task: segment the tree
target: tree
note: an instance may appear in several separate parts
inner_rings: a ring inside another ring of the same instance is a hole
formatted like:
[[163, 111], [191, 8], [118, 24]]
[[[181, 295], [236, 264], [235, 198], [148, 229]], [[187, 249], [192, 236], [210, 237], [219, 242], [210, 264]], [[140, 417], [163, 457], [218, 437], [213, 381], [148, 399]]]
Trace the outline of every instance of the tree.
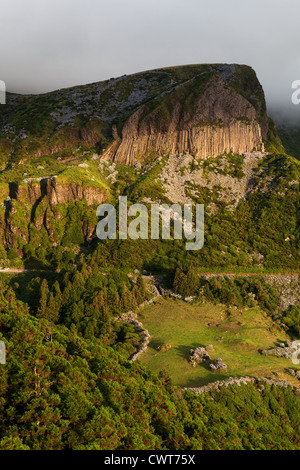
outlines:
[[137, 279], [136, 283], [133, 288], [132, 293], [138, 305], [139, 304], [140, 304], [148, 298], [149, 294], [146, 283], [144, 277], [140, 274]]
[[199, 278], [193, 267], [190, 266], [184, 269], [180, 268], [180, 267], [176, 269], [174, 277], [173, 286], [174, 291], [184, 297], [197, 296], [200, 284]]
[[37, 312], [37, 317], [40, 318], [44, 318], [48, 319], [48, 310], [49, 290], [48, 283], [46, 279], [43, 279], [40, 289], [40, 297], [39, 306]]

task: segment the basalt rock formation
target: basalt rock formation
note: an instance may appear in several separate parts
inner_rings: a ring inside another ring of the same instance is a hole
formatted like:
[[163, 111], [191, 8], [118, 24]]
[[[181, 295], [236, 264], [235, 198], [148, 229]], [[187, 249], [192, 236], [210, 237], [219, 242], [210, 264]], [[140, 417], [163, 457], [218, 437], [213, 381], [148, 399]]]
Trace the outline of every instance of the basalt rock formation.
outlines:
[[[109, 193], [105, 188], [94, 185], [82, 184], [75, 182], [60, 182], [58, 177], [53, 176], [46, 178], [31, 178], [1, 186], [1, 196], [4, 201], [0, 205], [0, 238], [4, 249], [20, 246], [18, 252], [21, 257], [21, 246], [29, 242], [31, 229], [35, 228], [41, 233], [46, 230], [49, 239], [54, 245], [58, 244], [59, 238], [69, 227], [76, 226], [74, 230], [78, 234], [82, 233], [83, 240], [88, 242], [92, 240], [95, 231], [96, 219], [94, 220], [95, 207], [109, 198]], [[79, 203], [82, 205], [76, 210], [76, 221], [69, 211]]]
[[0, 162], [3, 167], [11, 163], [25, 162], [33, 158], [62, 153], [72, 155], [81, 147], [94, 148], [99, 152], [104, 152], [104, 157], [120, 163], [131, 164], [143, 159], [148, 153], [189, 153], [198, 158], [205, 158], [219, 155], [225, 152], [240, 153], [261, 150], [268, 137], [268, 123], [264, 93], [253, 69], [245, 65], [227, 64], [209, 64], [164, 68], [135, 74], [92, 84], [60, 90], [40, 95], [25, 95], [7, 94], [7, 104], [0, 108]]
[[64, 204], [68, 202], [76, 202], [84, 200], [88, 206], [95, 204], [100, 204], [109, 198], [107, 192], [101, 188], [73, 183], [72, 182], [63, 184], [56, 181], [56, 177], [42, 178], [36, 178], [31, 181], [26, 181], [21, 184], [15, 184], [15, 190], [14, 199], [21, 203], [25, 201], [30, 203], [33, 206], [44, 198], [45, 202], [51, 206], [55, 206], [59, 204]]
[[266, 137], [267, 126], [265, 116], [259, 123], [259, 114], [253, 105], [239, 93], [227, 84], [225, 80], [217, 73], [209, 73], [188, 81], [171, 92], [149, 112], [149, 105], [143, 105], [129, 117], [122, 129], [120, 138], [117, 134], [113, 143], [105, 154], [107, 159], [127, 164], [131, 164], [152, 152], [160, 154], [167, 153], [188, 153], [198, 158], [214, 157], [226, 153], [242, 153], [254, 150], [263, 150], [264, 146], [263, 141]]

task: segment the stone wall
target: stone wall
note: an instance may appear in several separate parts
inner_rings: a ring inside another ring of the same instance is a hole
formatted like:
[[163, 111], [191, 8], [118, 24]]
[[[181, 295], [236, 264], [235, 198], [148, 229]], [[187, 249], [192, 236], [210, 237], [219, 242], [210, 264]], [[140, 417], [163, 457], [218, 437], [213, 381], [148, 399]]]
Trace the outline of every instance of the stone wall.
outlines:
[[258, 385], [258, 390], [261, 391], [264, 389], [264, 383], [271, 385], [279, 386], [284, 388], [291, 387], [296, 390], [300, 390], [300, 387], [294, 386], [287, 382], [283, 380], [264, 377], [254, 377], [244, 376], [246, 377], [235, 378], [231, 377], [225, 380], [221, 381], [216, 381], [201, 387], [191, 388], [187, 387], [182, 390], [190, 391], [198, 395], [206, 392], [215, 391], [220, 391], [222, 387], [227, 387], [233, 385], [237, 385], [239, 386], [251, 383]]
[[[138, 328], [141, 340], [141, 342], [137, 350], [131, 357], [129, 360], [130, 362], [134, 362], [146, 349], [151, 339], [151, 337], [148, 330], [144, 328], [143, 323], [137, 320], [137, 313], [131, 311], [124, 313], [123, 312], [120, 316], [115, 318], [114, 321], [119, 321], [128, 323], [133, 324]], [[154, 283], [153, 284], [154, 278], [151, 276], [144, 276], [147, 280], [147, 287], [152, 296], [150, 300], [145, 301], [138, 306], [138, 309], [144, 308], [146, 306], [151, 304], [157, 300], [160, 296], [160, 294]]]

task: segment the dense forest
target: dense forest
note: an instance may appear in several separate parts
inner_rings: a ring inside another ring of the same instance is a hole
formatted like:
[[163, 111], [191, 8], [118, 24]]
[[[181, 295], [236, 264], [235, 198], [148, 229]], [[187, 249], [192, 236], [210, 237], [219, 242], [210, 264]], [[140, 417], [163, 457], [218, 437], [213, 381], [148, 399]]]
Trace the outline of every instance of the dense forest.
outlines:
[[[78, 270], [48, 275], [48, 279], [32, 273], [2, 277], [0, 308], [0, 339], [5, 341], [7, 349], [7, 364], [1, 366], [0, 382], [1, 394], [0, 411], [1, 417], [0, 450], [108, 449], [194, 449], [296, 449], [300, 442], [300, 408], [298, 395], [290, 386], [286, 389], [266, 384], [262, 389], [256, 384], [224, 388], [219, 392], [208, 392], [198, 396], [174, 386], [167, 372], [163, 370], [157, 375], [148, 370], [138, 362], [128, 362], [140, 339], [134, 325], [114, 321], [117, 312], [130, 309], [150, 297], [143, 278], [137, 275], [134, 281], [119, 270], [114, 270], [108, 275], [103, 274], [93, 266], [88, 266], [83, 262]], [[217, 286], [221, 300], [228, 286], [211, 285], [205, 287], [205, 295], [216, 298]], [[181, 269], [174, 272], [174, 284], [179, 290]], [[250, 286], [242, 286], [245, 293]], [[275, 297], [271, 295], [270, 301], [275, 302]]]

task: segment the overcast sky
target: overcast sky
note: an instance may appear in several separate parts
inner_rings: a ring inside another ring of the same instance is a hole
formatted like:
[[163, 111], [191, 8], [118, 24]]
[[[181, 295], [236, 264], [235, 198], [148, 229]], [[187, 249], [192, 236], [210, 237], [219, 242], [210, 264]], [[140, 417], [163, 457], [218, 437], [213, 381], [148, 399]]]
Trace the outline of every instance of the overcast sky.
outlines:
[[[300, 80], [300, 0], [73, 0], [0, 0], [0, 17], [1, 21], [0, 38], [0, 79], [4, 80], [9, 91], [24, 93], [38, 93], [80, 84], [84, 84], [158, 67], [196, 63], [235, 63], [248, 64], [254, 68], [264, 88], [269, 106], [277, 104], [289, 106], [291, 102], [291, 85], [293, 80]], [[300, 104], [298, 112], [300, 118]]]

